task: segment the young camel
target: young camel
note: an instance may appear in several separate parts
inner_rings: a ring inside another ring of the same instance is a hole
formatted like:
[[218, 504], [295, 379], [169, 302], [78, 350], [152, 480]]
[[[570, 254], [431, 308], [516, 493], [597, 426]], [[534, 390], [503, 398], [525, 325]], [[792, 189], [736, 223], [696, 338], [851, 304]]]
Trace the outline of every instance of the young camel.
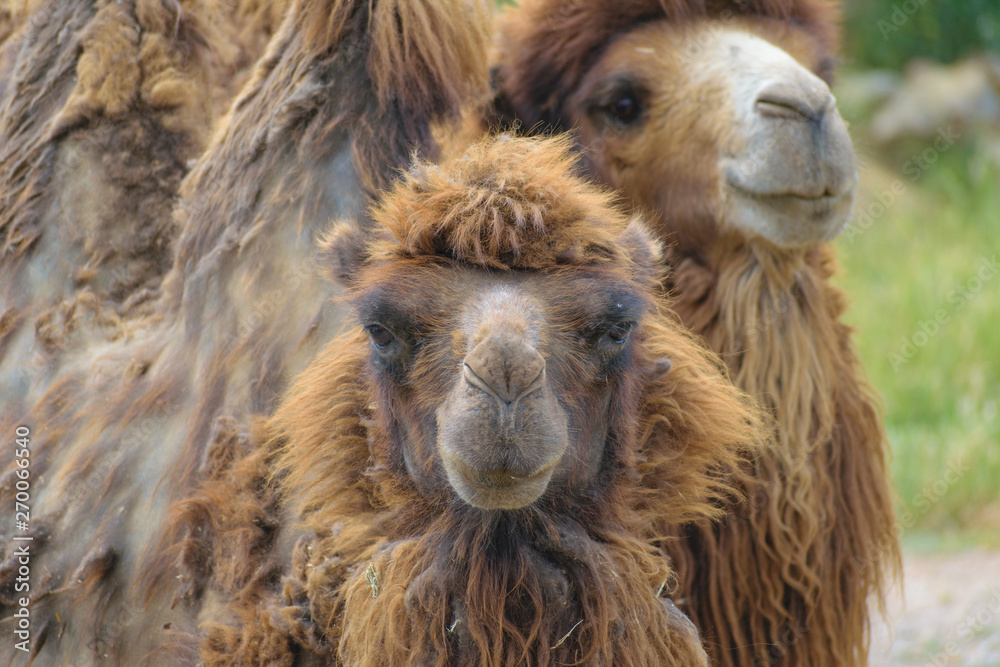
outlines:
[[[727, 381], [719, 362], [678, 325], [660, 291], [660, 245], [639, 222], [620, 213], [607, 193], [571, 175], [574, 163], [565, 140], [490, 138], [442, 165], [416, 164], [375, 209], [369, 238], [349, 224], [336, 227], [327, 244], [327, 268], [345, 287], [353, 328], [330, 344], [296, 381], [272, 418], [258, 430], [258, 449], [183, 505], [185, 512], [218, 514], [211, 562], [226, 564], [246, 525], [289, 517], [307, 531], [284, 566], [285, 582], [217, 572], [220, 581], [242, 578], [251, 585], [226, 592], [235, 623], [209, 626], [201, 656], [205, 665], [283, 664], [294, 655], [326, 655], [343, 665], [708, 665], [691, 623], [664, 597], [673, 581], [666, 557], [651, 542], [660, 523], [719, 516], [718, 502], [732, 494], [725, 471], [743, 463], [760, 436], [758, 418], [746, 398]], [[269, 558], [239, 563], [252, 572]]]
[[719, 665], [779, 664], [818, 667], [866, 664], [872, 601], [879, 604], [900, 563], [887, 466], [887, 445], [874, 392], [867, 380], [844, 322], [845, 296], [830, 282], [836, 266], [829, 245], [849, 217], [857, 184], [852, 147], [828, 86], [837, 41], [835, 3], [824, 0], [752, 0], [748, 2], [525, 0], [505, 17], [499, 30], [496, 123], [520, 122], [523, 128], [572, 130], [590, 174], [624, 193], [637, 207], [654, 212], [653, 226], [667, 246], [665, 261], [672, 269], [665, 285], [682, 320], [723, 356], [738, 384], [770, 410], [776, 422], [772, 449], [758, 460], [745, 483], [750, 506], [734, 506], [724, 524], [697, 522], [663, 545], [680, 571], [679, 593]]

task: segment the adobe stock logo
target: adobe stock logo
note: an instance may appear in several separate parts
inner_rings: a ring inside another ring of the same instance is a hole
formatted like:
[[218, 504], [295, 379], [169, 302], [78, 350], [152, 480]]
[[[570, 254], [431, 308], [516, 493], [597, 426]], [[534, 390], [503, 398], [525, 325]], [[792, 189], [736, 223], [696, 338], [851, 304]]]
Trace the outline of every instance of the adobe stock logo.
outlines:
[[884, 41], [888, 41], [891, 34], [898, 32], [921, 7], [926, 4], [927, 0], [905, 0], [900, 4], [893, 4], [889, 20], [881, 19], [876, 23]]
[[[856, 239], [872, 227], [874, 223], [883, 217], [895, 203], [908, 193], [908, 185], [900, 177], [893, 181], [888, 189], [874, 194], [874, 200], [858, 211], [856, 215], [846, 226], [843, 232], [845, 242], [853, 244]], [[926, 172], [931, 169], [938, 159], [960, 140], [962, 135], [950, 125], [938, 129], [938, 133], [932, 144], [919, 153], [911, 156], [901, 167], [904, 176], [912, 183], [918, 183]]]
[[952, 321], [953, 317], [979, 294], [1000, 272], [1000, 261], [995, 254], [991, 258], [981, 257], [973, 277], [951, 290], [946, 297], [949, 307], [936, 310], [932, 317], [918, 322], [916, 330], [908, 336], [903, 337], [898, 348], [887, 355], [892, 369], [897, 371], [918, 355], [920, 351], [944, 328]]

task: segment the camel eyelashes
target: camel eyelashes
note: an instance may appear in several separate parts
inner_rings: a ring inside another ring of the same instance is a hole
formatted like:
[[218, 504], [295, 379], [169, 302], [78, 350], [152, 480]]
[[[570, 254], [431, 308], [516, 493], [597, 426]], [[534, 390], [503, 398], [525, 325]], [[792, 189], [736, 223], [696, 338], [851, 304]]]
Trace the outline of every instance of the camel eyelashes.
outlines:
[[593, 353], [605, 373], [612, 369], [607, 364], [617, 364], [619, 360], [624, 359], [624, 353], [628, 348], [631, 335], [637, 324], [635, 319], [609, 319], [583, 332], [584, 339], [588, 340]]
[[377, 348], [382, 349], [386, 348], [396, 337], [387, 329], [379, 324], [371, 324], [364, 327], [372, 342]]
[[623, 345], [627, 340], [636, 323], [633, 321], [627, 321], [625, 322], [620, 322], [612, 326], [607, 332], [607, 336], [610, 340], [619, 345]]
[[408, 369], [414, 355], [420, 347], [420, 343], [411, 335], [406, 325], [402, 323], [398, 326], [393, 327], [396, 332], [403, 332], [401, 337], [388, 327], [376, 322], [371, 322], [363, 327], [373, 345], [373, 353], [371, 360], [373, 367], [378, 369], [384, 378], [395, 384], [405, 384]]

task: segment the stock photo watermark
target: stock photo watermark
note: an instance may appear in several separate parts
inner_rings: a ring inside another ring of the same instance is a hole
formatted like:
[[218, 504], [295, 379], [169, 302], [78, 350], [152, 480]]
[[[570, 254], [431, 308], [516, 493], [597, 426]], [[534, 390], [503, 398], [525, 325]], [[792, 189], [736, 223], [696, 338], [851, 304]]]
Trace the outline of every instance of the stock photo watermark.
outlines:
[[929, 0], [904, 0], [902, 3], [892, 5], [892, 10], [887, 18], [878, 20], [877, 25], [884, 41], [888, 41], [891, 35], [899, 31], [903, 28], [913, 15], [917, 13]]
[[[845, 241], [851, 245], [858, 237], [868, 230], [892, 208], [908, 191], [908, 185], [901, 177], [891, 182], [890, 187], [874, 194], [874, 200], [857, 213], [844, 229], [843, 236]], [[902, 165], [902, 173], [910, 183], [915, 184], [919, 182], [927, 171], [935, 165], [942, 154], [951, 149], [963, 136], [950, 125], [940, 129], [933, 143], [921, 152], [913, 155]]]
[[898, 527], [900, 534], [916, 526], [919, 518], [930, 513], [934, 505], [941, 501], [952, 487], [956, 485], [972, 468], [965, 460], [957, 459], [949, 462], [945, 471], [940, 478], [932, 482], [925, 484], [921, 491], [912, 497], [908, 504], [900, 509], [898, 516]]
[[15, 648], [26, 653], [30, 651], [31, 629], [30, 595], [31, 589], [31, 543], [33, 539], [30, 533], [31, 509], [30, 503], [31, 475], [30, 471], [31, 455], [31, 430], [24, 425], [16, 427], [14, 442], [15, 483], [14, 508], [15, 525], [17, 533], [11, 538], [14, 542], [12, 555], [17, 567], [14, 583], [14, 593], [19, 594], [16, 600], [16, 610], [13, 615], [14, 619]]
[[955, 664], [955, 660], [963, 654], [963, 650], [979, 635], [985, 632], [995, 631], [1000, 617], [1000, 588], [995, 588], [990, 591], [990, 598], [971, 612], [952, 630], [953, 638], [946, 642], [941, 650], [933, 652], [929, 657], [928, 665], [934, 667], [944, 667]]
[[975, 299], [1000, 272], [1000, 259], [996, 254], [991, 257], [981, 257], [978, 261], [972, 276], [949, 291], [946, 297], [947, 306], [938, 309], [926, 319], [920, 320], [912, 333], [903, 337], [894, 350], [888, 353], [887, 358], [893, 370], [897, 371], [916, 357], [923, 348], [946, 327], [951, 323], [958, 312]]

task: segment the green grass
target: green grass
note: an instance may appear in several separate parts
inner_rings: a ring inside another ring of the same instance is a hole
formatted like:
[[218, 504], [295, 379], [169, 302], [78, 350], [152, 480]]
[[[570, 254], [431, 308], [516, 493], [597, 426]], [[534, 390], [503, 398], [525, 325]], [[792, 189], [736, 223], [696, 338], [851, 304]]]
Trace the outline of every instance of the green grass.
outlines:
[[885, 400], [887, 428], [893, 450], [892, 472], [899, 498], [900, 519], [905, 530], [991, 530], [1000, 524], [1000, 270], [984, 268], [1000, 251], [1000, 168], [987, 166], [975, 147], [956, 146], [943, 155], [913, 183], [902, 171], [902, 164], [870, 165], [862, 171], [861, 212], [896, 182], [907, 188], [866, 231], [844, 234], [838, 243], [843, 272], [838, 280], [852, 298], [848, 319], [857, 329], [856, 340], [872, 381]]

